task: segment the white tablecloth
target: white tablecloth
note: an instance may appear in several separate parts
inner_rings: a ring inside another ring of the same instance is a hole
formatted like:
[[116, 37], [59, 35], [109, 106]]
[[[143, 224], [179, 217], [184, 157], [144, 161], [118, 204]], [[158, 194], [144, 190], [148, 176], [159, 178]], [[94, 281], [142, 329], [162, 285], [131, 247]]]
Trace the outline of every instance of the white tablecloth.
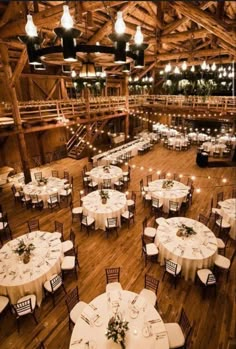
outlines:
[[173, 145], [174, 150], [177, 144], [177, 146], [179, 145], [181, 149], [184, 144], [188, 145], [187, 144], [188, 140], [187, 138], [173, 137], [169, 137], [168, 140], [168, 144]]
[[106, 204], [102, 204], [100, 195], [98, 190], [93, 192], [82, 198], [83, 204], [83, 213], [92, 217], [95, 219], [95, 228], [105, 230], [105, 223], [107, 218], [116, 217], [118, 218], [118, 223], [120, 226], [120, 217], [123, 212], [127, 209], [127, 202], [125, 194], [115, 190], [104, 190], [109, 192], [109, 198]]
[[193, 140], [196, 141], [205, 141], [211, 138], [209, 137], [211, 136], [206, 135], [208, 134], [200, 133], [192, 132], [188, 134], [188, 137]]
[[177, 181], [173, 181], [173, 187], [166, 189], [162, 188], [163, 184], [165, 180], [163, 179], [159, 179], [161, 180], [156, 180], [149, 183], [148, 188], [149, 188], [148, 193], [154, 198], [158, 198], [161, 204], [162, 202], [163, 206], [163, 210], [166, 214], [167, 213], [169, 212], [169, 201], [173, 201], [177, 202], [181, 205], [184, 199], [187, 195], [190, 189], [190, 188], [182, 183]]
[[[164, 263], [164, 259], [171, 259], [182, 266], [182, 274], [187, 281], [189, 279], [194, 281], [197, 269], [202, 268], [208, 268], [212, 266], [217, 253], [217, 244], [216, 237], [210, 229], [201, 223], [192, 219], [181, 217], [175, 217], [166, 220], [163, 218], [159, 218], [160, 225], [158, 227], [155, 242], [159, 249], [159, 259], [162, 266]], [[186, 237], [177, 236], [177, 232], [182, 224], [193, 228], [197, 235], [193, 235]]]
[[236, 141], [236, 137], [234, 136], [228, 136], [224, 135], [226, 136], [219, 137], [219, 139], [218, 139], [220, 143], [227, 143], [232, 144], [233, 148], [234, 149], [235, 149]]
[[[120, 345], [113, 342], [112, 339], [108, 340], [105, 334], [106, 332], [109, 320], [113, 315], [111, 309], [112, 298], [114, 302], [117, 297], [120, 305], [119, 310], [128, 323], [129, 329], [126, 334], [125, 341], [127, 349], [168, 349], [169, 347], [168, 339], [165, 326], [159, 314], [151, 304], [147, 304], [143, 298], [132, 292], [122, 290], [118, 295], [118, 292], [107, 293], [102, 294], [95, 298], [83, 311], [82, 316], [85, 315], [87, 319], [99, 317], [94, 323], [93, 327], [80, 317], [77, 321], [73, 330], [70, 343], [70, 349], [85, 349], [85, 342], [89, 342], [89, 348], [98, 349], [121, 349]], [[132, 318], [131, 307], [131, 302], [137, 299], [134, 305], [139, 311], [139, 312], [136, 318]], [[147, 336], [149, 334], [146, 329], [147, 323], [151, 329], [152, 335]], [[158, 334], [160, 336], [156, 339]]]
[[110, 179], [112, 184], [113, 184], [121, 178], [123, 177], [123, 173], [121, 169], [119, 167], [110, 165], [108, 166], [99, 166], [94, 168], [90, 171], [89, 175], [93, 181], [97, 182], [99, 184], [103, 183], [103, 180]]
[[4, 167], [0, 167], [0, 185], [7, 183], [7, 180], [10, 173], [14, 171], [15, 170], [11, 167], [5, 166]]
[[221, 157], [223, 154], [224, 149], [225, 151], [226, 145], [224, 144], [214, 144], [211, 142], [204, 142], [201, 147], [204, 151], [209, 151], [211, 156], [212, 156], [215, 151], [219, 150], [220, 154]]
[[220, 206], [221, 207], [220, 212], [222, 216], [231, 226], [230, 233], [229, 233], [232, 239], [236, 240], [236, 200], [235, 198], [231, 198], [221, 202], [217, 202]]
[[[31, 233], [23, 235], [5, 244], [0, 251], [0, 294], [7, 295], [10, 299], [11, 303], [16, 303], [18, 299], [28, 294], [35, 294], [37, 299], [38, 306], [40, 306], [43, 296], [43, 283], [51, 276], [55, 273], [60, 272], [60, 266], [63, 255], [60, 239], [56, 238], [53, 233], [40, 231], [36, 231]], [[35, 249], [31, 251], [31, 256], [29, 264], [23, 264], [21, 256], [14, 252], [18, 245], [21, 239], [27, 244], [32, 243], [35, 247]]]
[[33, 181], [24, 186], [23, 187], [24, 194], [27, 196], [35, 194], [37, 194], [39, 199], [42, 199], [44, 203], [44, 206], [47, 206], [47, 199], [48, 201], [50, 195], [57, 193], [60, 195], [60, 193], [64, 188], [64, 184], [65, 186], [66, 179], [62, 179], [55, 177], [49, 177], [46, 184], [42, 185], [39, 186], [37, 182]]

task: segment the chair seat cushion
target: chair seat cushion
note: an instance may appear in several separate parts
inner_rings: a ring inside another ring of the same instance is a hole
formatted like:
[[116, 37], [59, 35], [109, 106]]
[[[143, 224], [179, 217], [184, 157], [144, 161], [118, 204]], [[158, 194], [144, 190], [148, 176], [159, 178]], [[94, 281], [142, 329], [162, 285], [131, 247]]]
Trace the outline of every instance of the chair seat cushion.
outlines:
[[72, 209], [72, 213], [75, 214], [82, 214], [83, 210], [83, 207], [81, 206], [79, 207], [75, 207]]
[[145, 200], [150, 200], [151, 202], [152, 199], [150, 194], [145, 194], [144, 196]]
[[156, 294], [152, 291], [148, 289], [145, 288], [141, 290], [140, 295], [141, 296], [150, 304], [152, 304], [154, 307], [156, 303]]
[[73, 244], [71, 240], [65, 240], [67, 241], [63, 241], [62, 244], [62, 249], [64, 253], [68, 252], [69, 250], [73, 249]]
[[71, 321], [75, 324], [77, 320], [81, 314], [86, 305], [88, 304], [82, 301], [79, 301], [72, 309], [70, 312], [70, 317]]
[[106, 286], [106, 292], [111, 292], [117, 290], [121, 290], [123, 289], [120, 283], [118, 282], [111, 282], [113, 283], [108, 283]]
[[132, 218], [133, 217], [133, 213], [128, 211], [129, 210], [125, 211], [124, 214], [123, 212], [121, 216], [126, 219]]
[[8, 297], [2, 296], [0, 296], [0, 313], [5, 309], [9, 302], [9, 301]]
[[153, 243], [149, 243], [147, 244], [146, 245], [146, 251], [148, 256], [156, 255], [158, 254], [158, 250], [155, 244]]
[[152, 227], [145, 227], [144, 231], [144, 235], [148, 237], [154, 238], [156, 235], [156, 229]]
[[7, 227], [8, 223], [9, 222], [0, 222], [0, 230], [1, 230]]
[[72, 193], [71, 189], [67, 189], [69, 190], [61, 190], [60, 192], [60, 196], [67, 196], [71, 195], [71, 191]]
[[230, 259], [227, 258], [221, 255], [217, 255], [214, 263], [215, 263], [216, 266], [223, 269], [229, 269], [230, 265]]
[[93, 188], [99, 185], [98, 184], [98, 183], [93, 181], [89, 183], [89, 187], [93, 187]]
[[[44, 283], [44, 287], [48, 292], [52, 292], [52, 290], [50, 280], [51, 280], [57, 275], [55, 274], [51, 276], [49, 280], [48, 280]], [[62, 282], [61, 282], [59, 283], [58, 283], [56, 287], [54, 289], [55, 292], [62, 284]]]
[[[25, 301], [29, 299], [31, 299], [31, 303], [32, 309], [35, 309], [36, 303], [36, 297], [33, 293], [32, 295], [28, 295], [23, 297], [19, 299], [18, 299], [17, 303], [20, 303]], [[22, 316], [27, 314], [30, 313], [30, 310], [28, 309], [24, 311], [19, 313], [19, 316]]]
[[166, 323], [165, 325], [165, 329], [166, 327], [169, 343], [169, 348], [171, 349], [183, 347], [185, 342], [185, 339], [182, 331], [181, 328], [178, 323]]
[[220, 249], [224, 249], [225, 248], [225, 244], [222, 239], [219, 238], [215, 239], [217, 240], [217, 247]]
[[51, 233], [54, 234], [54, 237], [60, 239], [61, 239], [62, 235], [62, 233], [58, 232], [54, 231], [56, 232]]
[[227, 229], [231, 227], [230, 224], [223, 219], [221, 223], [221, 220], [217, 220], [216, 223], [220, 228], [220, 225], [223, 229]]
[[86, 226], [88, 225], [89, 226], [93, 224], [95, 220], [94, 219], [93, 217], [87, 216], [87, 225], [86, 223], [82, 221], [82, 224]]
[[53, 204], [58, 202], [58, 200], [55, 196], [55, 198], [49, 198], [47, 201], [48, 204]]
[[[212, 271], [208, 269], [201, 269], [197, 271], [197, 274], [201, 282], [206, 285], [207, 279], [209, 274], [212, 274]], [[212, 282], [212, 284], [215, 284], [215, 282]]]
[[61, 266], [61, 269], [64, 270], [69, 270], [74, 269], [75, 265], [75, 256], [65, 256], [63, 259]]
[[133, 206], [134, 205], [134, 201], [130, 199], [128, 199], [126, 203], [127, 203], [127, 206]]

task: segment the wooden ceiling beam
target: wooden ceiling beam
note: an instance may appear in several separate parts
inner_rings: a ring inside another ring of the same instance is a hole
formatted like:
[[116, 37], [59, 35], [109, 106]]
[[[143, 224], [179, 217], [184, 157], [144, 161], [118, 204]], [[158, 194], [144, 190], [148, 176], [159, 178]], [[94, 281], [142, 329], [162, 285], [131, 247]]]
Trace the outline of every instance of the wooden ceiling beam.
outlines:
[[171, 6], [185, 16], [194, 22], [197, 23], [222, 40], [226, 42], [232, 46], [232, 47], [236, 47], [235, 33], [234, 33], [226, 28], [223, 23], [222, 23], [218, 20], [217, 20], [212, 16], [209, 15], [201, 9], [189, 2], [177, 1], [173, 2], [170, 2], [170, 6]]
[[156, 26], [160, 29], [162, 30], [162, 22], [160, 20], [159, 16], [157, 16], [157, 15], [154, 11], [152, 7], [150, 2], [146, 1], [148, 2], [144, 2], [146, 3], [146, 8], [149, 13], [151, 16], [155, 24], [155, 26]]
[[164, 44], [165, 43], [180, 41], [184, 41], [197, 39], [201, 39], [209, 35], [209, 32], [205, 29], [200, 29], [198, 30], [192, 30], [181, 32], [164, 35], [161, 36], [161, 40]]
[[142, 73], [138, 75], [139, 79], [140, 79], [144, 76], [151, 70], [155, 67], [156, 63], [156, 61], [153, 62], [141, 72]]
[[19, 59], [17, 63], [17, 65], [15, 69], [13, 74], [12, 75], [10, 82], [10, 86], [13, 87], [19, 78], [21, 74], [28, 59], [28, 57], [26, 47], [24, 47], [24, 48]]
[[[186, 24], [189, 20], [189, 18], [184, 17], [169, 24], [165, 27], [163, 31], [163, 35], [169, 34], [170, 33], [175, 30], [182, 25]], [[201, 9], [204, 10], [211, 6], [214, 1], [208, 1], [208, 2], [200, 6]]]

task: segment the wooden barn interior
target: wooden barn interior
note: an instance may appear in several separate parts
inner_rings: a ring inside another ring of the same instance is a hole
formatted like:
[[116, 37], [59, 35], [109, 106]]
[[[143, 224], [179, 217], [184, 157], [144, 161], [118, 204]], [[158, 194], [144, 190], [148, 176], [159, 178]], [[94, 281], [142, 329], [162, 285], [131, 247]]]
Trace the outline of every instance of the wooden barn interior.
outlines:
[[[236, 47], [236, 1], [16, 1], [0, 1], [0, 349], [80, 349], [154, 349], [186, 348], [191, 349], [236, 349], [235, 317], [236, 183], [236, 129], [235, 69]], [[128, 329], [110, 336], [111, 319], [118, 319], [123, 327], [128, 321]], [[72, 320], [71, 303], [77, 291], [79, 296], [73, 306], [81, 307]], [[109, 283], [106, 273], [114, 267], [120, 273]], [[120, 297], [115, 312], [110, 301], [111, 295]], [[55, 292], [50, 281], [56, 275], [59, 284]], [[88, 309], [98, 314], [95, 320], [89, 319]], [[168, 270], [168, 261], [173, 262], [174, 271]], [[172, 237], [179, 243], [171, 250]], [[116, 227], [108, 224], [113, 217]], [[139, 310], [132, 305], [143, 303]], [[58, 244], [55, 249], [52, 242], [55, 238]]]

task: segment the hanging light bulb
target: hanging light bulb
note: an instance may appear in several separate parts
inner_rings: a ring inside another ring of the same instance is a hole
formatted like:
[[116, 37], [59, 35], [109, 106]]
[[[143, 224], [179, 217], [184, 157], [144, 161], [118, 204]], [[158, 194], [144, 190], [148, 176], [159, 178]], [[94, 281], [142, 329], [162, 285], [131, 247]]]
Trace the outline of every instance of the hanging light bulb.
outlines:
[[33, 19], [31, 15], [27, 15], [27, 22], [25, 26], [25, 30], [27, 35], [30, 37], [36, 37], [38, 36], [37, 31], [37, 27], [35, 25], [33, 21]]
[[195, 72], [195, 68], [193, 64], [190, 70], [191, 72]]
[[125, 29], [126, 29], [125, 23], [122, 16], [122, 11], [118, 11], [117, 14], [117, 19], [115, 23], [115, 30], [117, 34], [123, 34], [125, 33]]
[[72, 70], [71, 75], [72, 78], [75, 78], [76, 76], [76, 71], [74, 70]]
[[183, 62], [181, 67], [184, 72], [187, 68], [187, 64], [185, 60], [184, 62]]
[[126, 49], [125, 49], [127, 53], [129, 51], [130, 47], [129, 42], [126, 42]]
[[201, 68], [202, 70], [206, 70], [207, 69], [207, 65], [205, 59], [201, 65]]
[[175, 75], [176, 74], [180, 74], [180, 70], [179, 67], [176, 66], [174, 70]]
[[165, 67], [165, 69], [164, 69], [166, 73], [170, 72], [172, 68], [170, 63], [168, 63]]
[[61, 23], [62, 27], [64, 27], [66, 29], [71, 29], [73, 26], [73, 20], [70, 14], [68, 5], [63, 5], [63, 14], [61, 18]]
[[216, 70], [216, 65], [214, 61], [211, 67], [211, 70], [214, 71]]
[[222, 73], [220, 73], [219, 76], [219, 78], [222, 78]]
[[223, 73], [224, 78], [225, 77], [227, 76], [227, 72], [225, 70]]
[[143, 35], [141, 31], [141, 26], [137, 26], [135, 35], [134, 36], [134, 40], [137, 45], [141, 45], [143, 42]]

